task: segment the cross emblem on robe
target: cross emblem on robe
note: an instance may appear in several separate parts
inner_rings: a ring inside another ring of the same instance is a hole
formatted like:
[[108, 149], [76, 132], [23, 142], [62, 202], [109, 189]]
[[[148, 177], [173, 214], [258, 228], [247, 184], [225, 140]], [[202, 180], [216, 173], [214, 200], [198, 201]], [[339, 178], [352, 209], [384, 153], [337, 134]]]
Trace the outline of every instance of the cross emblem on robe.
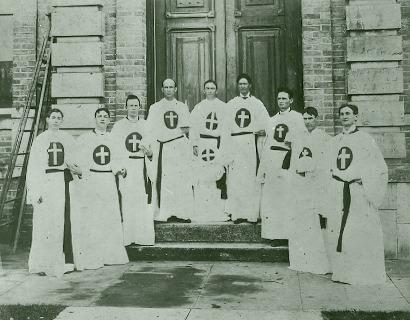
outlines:
[[241, 109], [237, 111], [235, 119], [236, 124], [241, 128], [243, 128], [249, 126], [251, 122], [251, 116], [250, 111], [244, 108], [241, 108]]
[[337, 158], [337, 168], [340, 170], [346, 170], [350, 165], [353, 159], [353, 154], [350, 148], [346, 147], [342, 147], [339, 151]]
[[287, 134], [289, 130], [288, 126], [284, 124], [279, 124], [275, 127], [274, 134], [274, 139], [279, 142], [284, 142]]
[[207, 117], [207, 119], [205, 123], [206, 128], [209, 130], [216, 130], [218, 126], [218, 120], [215, 112], [211, 112]]
[[93, 156], [94, 162], [99, 165], [105, 165], [109, 163], [110, 163], [110, 150], [107, 146], [103, 145], [100, 145], [94, 149]]
[[142, 136], [137, 132], [133, 132], [126, 137], [125, 142], [126, 149], [130, 152], [134, 152], [133, 153], [140, 151], [139, 144], [141, 142]]
[[47, 151], [49, 156], [48, 163], [49, 166], [60, 166], [64, 164], [64, 149], [63, 145], [59, 142], [51, 142], [49, 147]]
[[305, 146], [299, 156], [299, 158], [308, 157], [312, 158], [312, 153], [310, 149], [306, 147]]
[[202, 160], [207, 161], [211, 161], [215, 159], [215, 152], [211, 149], [207, 149], [203, 150], [201, 154], [202, 156]]
[[174, 129], [177, 127], [178, 123], [178, 114], [174, 111], [167, 111], [164, 115], [164, 120], [165, 124], [168, 129]]

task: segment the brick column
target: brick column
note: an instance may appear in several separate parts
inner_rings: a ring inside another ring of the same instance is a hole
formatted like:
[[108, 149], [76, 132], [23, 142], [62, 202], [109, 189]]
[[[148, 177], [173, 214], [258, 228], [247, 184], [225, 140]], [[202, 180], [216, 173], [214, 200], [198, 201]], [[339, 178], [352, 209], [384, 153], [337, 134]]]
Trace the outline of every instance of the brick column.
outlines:
[[127, 94], [136, 94], [140, 99], [142, 104], [145, 105], [147, 93], [146, 78], [147, 74], [146, 65], [146, 3], [144, 0], [140, 1], [130, 0], [117, 0], [117, 10], [116, 15], [117, 19], [116, 38], [116, 77], [117, 89], [116, 93], [117, 105], [117, 120], [124, 116], [124, 105]]
[[317, 108], [320, 116], [320, 124], [324, 129], [330, 133], [334, 133], [333, 110], [333, 102], [332, 61], [332, 54], [331, 13], [330, 0], [302, 0], [302, 28], [303, 32], [302, 36], [304, 93], [305, 107], [313, 107]]

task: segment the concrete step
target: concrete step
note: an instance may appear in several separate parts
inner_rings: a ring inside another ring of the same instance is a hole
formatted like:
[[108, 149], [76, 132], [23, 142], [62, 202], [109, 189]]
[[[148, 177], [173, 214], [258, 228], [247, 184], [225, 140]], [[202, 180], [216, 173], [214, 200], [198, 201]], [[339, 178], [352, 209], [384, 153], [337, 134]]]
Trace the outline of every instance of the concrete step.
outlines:
[[131, 261], [197, 261], [234, 261], [257, 262], [289, 262], [287, 246], [281, 246], [273, 247], [269, 244], [263, 243], [228, 243], [188, 242], [165, 242], [161, 243], [157, 243], [153, 246], [141, 246], [133, 245], [126, 248]]
[[218, 242], [257, 243], [268, 242], [261, 238], [261, 228], [260, 224], [243, 223], [236, 225], [231, 222], [221, 222], [209, 224], [192, 223], [155, 223], [156, 242]]

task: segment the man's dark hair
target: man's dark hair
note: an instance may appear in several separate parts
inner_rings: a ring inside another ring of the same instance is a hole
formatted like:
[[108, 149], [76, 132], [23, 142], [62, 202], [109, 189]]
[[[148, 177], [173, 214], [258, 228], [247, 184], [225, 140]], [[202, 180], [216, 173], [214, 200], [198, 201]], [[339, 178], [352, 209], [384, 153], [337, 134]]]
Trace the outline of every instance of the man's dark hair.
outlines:
[[279, 87], [277, 90], [277, 95], [281, 92], [287, 93], [289, 97], [289, 99], [292, 99], [294, 96], [294, 94], [292, 90], [286, 87]]
[[50, 118], [51, 114], [54, 113], [60, 113], [62, 118], [64, 118], [64, 114], [63, 113], [60, 109], [56, 108], [53, 108], [49, 110], [46, 117], [49, 118]]
[[253, 84], [252, 83], [251, 77], [248, 74], [242, 73], [238, 75], [236, 83], [237, 82], [238, 84], [241, 79], [245, 79], [247, 80], [249, 84]]
[[318, 112], [316, 108], [312, 107], [308, 107], [304, 108], [304, 109], [302, 113], [302, 115], [306, 113], [315, 117], [318, 117]]
[[176, 89], [177, 85], [177, 84], [175, 80], [171, 78], [166, 78], [164, 79], [163, 79], [162, 83], [162, 87], [164, 87], [164, 81], [169, 79], [173, 81], [174, 82], [174, 86]]
[[95, 112], [94, 117], [97, 118], [95, 117], [99, 114], [98, 113], [102, 112], [106, 112], [110, 118], [110, 112], [108, 108], [102, 107], [104, 108], [98, 108]]
[[139, 107], [140, 105], [141, 107], [141, 103], [139, 99], [136, 95], [131, 95], [133, 94], [129, 95], [128, 95], [126, 99], [126, 103], [125, 106], [127, 106], [129, 100], [136, 100], [134, 99], [138, 100]]
[[205, 87], [208, 83], [211, 83], [215, 85], [217, 89], [218, 87], [216, 81], [215, 81], [211, 79], [207, 80], [204, 84], [204, 89]]
[[358, 115], [358, 107], [356, 105], [348, 103], [346, 103], [341, 106], [340, 105], [338, 112], [339, 110], [339, 114], [340, 116], [341, 109], [345, 108], [346, 107], [350, 108], [353, 112], [354, 115]]

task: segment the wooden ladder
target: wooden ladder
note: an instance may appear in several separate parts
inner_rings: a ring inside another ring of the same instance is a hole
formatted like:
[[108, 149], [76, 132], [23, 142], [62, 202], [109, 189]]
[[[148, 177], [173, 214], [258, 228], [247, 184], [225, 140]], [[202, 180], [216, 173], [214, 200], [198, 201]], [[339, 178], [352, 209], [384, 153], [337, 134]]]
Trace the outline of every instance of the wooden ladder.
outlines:
[[[44, 38], [36, 64], [25, 105], [22, 111], [20, 121], [11, 152], [6, 174], [0, 196], [0, 228], [11, 226], [12, 233], [11, 245], [13, 246], [12, 253], [16, 252], [22, 226], [23, 216], [26, 210], [26, 173], [30, 151], [34, 138], [45, 129], [45, 114], [51, 105], [51, 43], [50, 30], [49, 28], [47, 34]], [[33, 108], [34, 110], [34, 118], [30, 129], [26, 129], [28, 119]], [[30, 134], [26, 145], [21, 145], [26, 132]], [[17, 160], [23, 158], [21, 170], [16, 166]], [[16, 194], [13, 198], [10, 193], [17, 184]]]

